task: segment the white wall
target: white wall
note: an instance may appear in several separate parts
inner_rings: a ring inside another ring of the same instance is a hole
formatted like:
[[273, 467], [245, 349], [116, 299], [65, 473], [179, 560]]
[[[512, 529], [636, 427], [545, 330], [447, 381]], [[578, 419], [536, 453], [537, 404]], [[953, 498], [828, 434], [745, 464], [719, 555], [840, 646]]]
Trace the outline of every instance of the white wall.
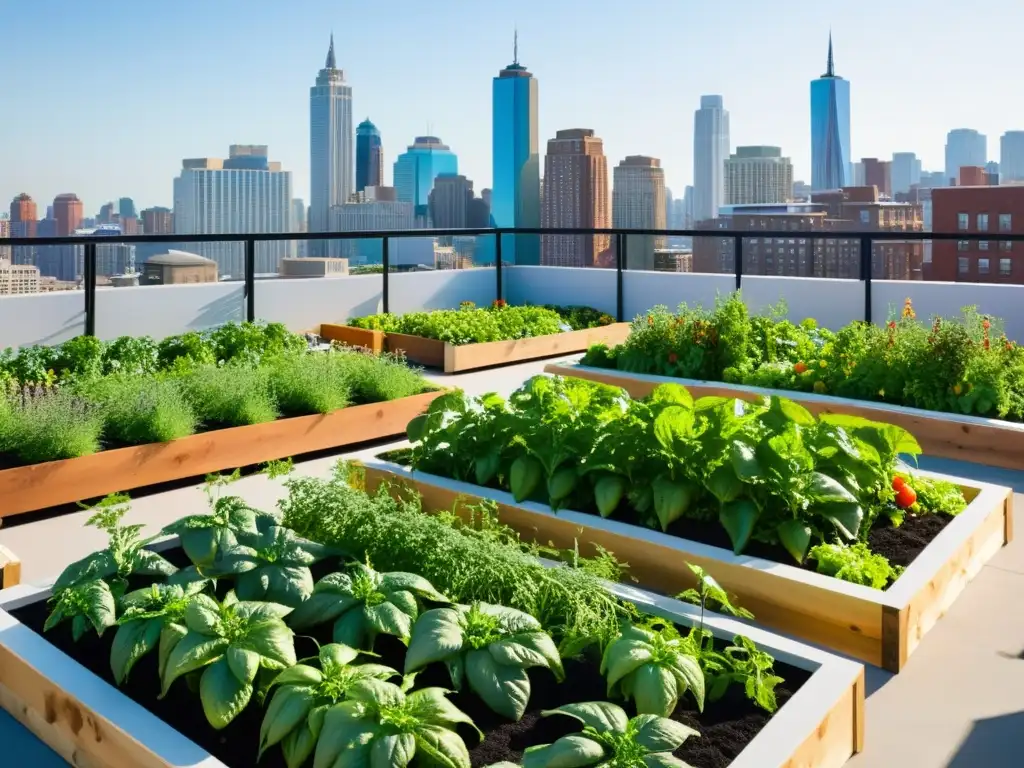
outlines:
[[1024, 343], [1024, 287], [1009, 285], [991, 285], [960, 283], [908, 281], [876, 281], [872, 281], [872, 320], [879, 324], [887, 322], [891, 313], [898, 316], [906, 299], [911, 297], [914, 310], [918, 319], [927, 322], [934, 316], [951, 317], [958, 316], [963, 306], [976, 305], [980, 313], [989, 315], [1002, 321], [1008, 337]]
[[860, 281], [819, 278], [744, 276], [741, 283], [743, 299], [752, 313], [760, 314], [783, 299], [787, 306], [787, 318], [796, 324], [808, 317], [814, 317], [821, 326], [836, 330], [854, 321], [863, 320], [865, 316], [864, 286]]
[[314, 330], [322, 323], [343, 323], [350, 318], [373, 314], [380, 311], [383, 278], [382, 273], [331, 278], [299, 279], [295, 278], [258, 280], [255, 287], [255, 305], [257, 319], [282, 323], [296, 331]]
[[393, 313], [400, 314], [417, 311], [457, 308], [462, 301], [471, 301], [481, 307], [488, 306], [497, 298], [495, 269], [491, 268], [474, 268], [470, 269], [402, 272], [389, 274], [389, 310]]
[[85, 332], [84, 291], [62, 291], [60, 292], [0, 297], [0, 348], [26, 346], [35, 344], [56, 345]]
[[616, 270], [603, 268], [546, 267], [538, 266], [510, 266], [503, 269], [503, 285], [506, 302], [513, 305], [530, 304], [583, 305], [595, 308], [614, 316], [616, 312]]
[[716, 296], [729, 294], [735, 289], [735, 278], [731, 275], [723, 275], [625, 270], [623, 288], [624, 307], [623, 318], [628, 321], [660, 304], [675, 312], [681, 303], [685, 303], [692, 307], [699, 305], [709, 309], [714, 307]]
[[96, 292], [96, 336], [102, 339], [113, 339], [123, 335], [148, 336], [158, 339], [187, 331], [208, 329], [233, 321], [245, 320], [244, 295], [244, 282], [226, 282], [193, 285], [168, 285], [115, 288], [98, 288]]

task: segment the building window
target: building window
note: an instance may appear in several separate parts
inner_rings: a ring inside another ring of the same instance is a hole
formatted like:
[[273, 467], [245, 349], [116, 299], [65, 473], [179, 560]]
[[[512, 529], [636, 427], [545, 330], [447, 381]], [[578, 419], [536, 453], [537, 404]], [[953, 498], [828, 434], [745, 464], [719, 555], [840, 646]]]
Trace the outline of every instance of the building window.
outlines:
[[967, 274], [969, 270], [969, 261], [967, 257], [958, 257], [958, 273], [962, 275]]
[[977, 216], [977, 229], [980, 231], [988, 231], [988, 213], [978, 213]]
[[1012, 241], [1000, 241], [1000, 249], [1007, 252], [1012, 250]]
[[860, 217], [861, 223], [866, 225], [870, 223], [870, 212], [867, 210], [860, 210]]
[[1011, 268], [1012, 260], [1009, 258], [1001, 258], [999, 261], [999, 274], [1002, 276], [1011, 276]]
[[989, 248], [989, 241], [988, 241], [982, 240], [984, 241], [979, 241], [979, 249], [983, 251], [987, 251]]
[[965, 240], [957, 240], [957, 251], [967, 251], [969, 248], [969, 242]]
[[969, 215], [966, 213], [958, 213], [958, 230], [964, 231], [968, 230], [969, 226]]
[[978, 273], [981, 275], [987, 275], [989, 272], [989, 258], [978, 258]]
[[999, 231], [1004, 232], [1008, 232], [1012, 231], [1012, 214], [999, 214]]

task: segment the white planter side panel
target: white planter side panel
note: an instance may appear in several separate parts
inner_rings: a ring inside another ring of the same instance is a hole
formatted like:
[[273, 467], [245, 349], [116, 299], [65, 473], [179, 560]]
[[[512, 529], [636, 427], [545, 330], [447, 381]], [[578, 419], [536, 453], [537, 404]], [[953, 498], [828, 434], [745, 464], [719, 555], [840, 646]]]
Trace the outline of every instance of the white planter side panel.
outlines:
[[589, 306], [614, 316], [616, 312], [616, 271], [612, 269], [532, 266], [512, 266], [504, 269], [503, 277], [505, 298], [510, 305], [535, 304], [578, 305]]
[[474, 268], [468, 269], [389, 273], [389, 308], [392, 313], [399, 314], [440, 309], [456, 309], [462, 301], [470, 301], [481, 307], [489, 306], [497, 297], [496, 275], [494, 268]]
[[864, 319], [864, 286], [860, 281], [817, 278], [744, 276], [742, 280], [742, 297], [752, 314], [761, 314], [781, 300], [785, 301], [787, 308], [787, 318], [795, 324], [808, 317], [816, 319], [819, 325], [835, 331], [852, 322]]
[[335, 278], [316, 278], [304, 279], [294, 278], [257, 281], [255, 291], [256, 317], [261, 320], [281, 322], [292, 330], [299, 331], [312, 329], [323, 323], [343, 323], [352, 317], [374, 314], [380, 311], [383, 278], [381, 274], [347, 276]]
[[52, 346], [84, 333], [85, 315], [85, 295], [83, 291], [61, 291], [52, 293], [6, 296], [0, 297], [0, 348], [28, 346], [35, 344]]
[[709, 309], [714, 307], [717, 296], [730, 294], [735, 289], [735, 279], [733, 275], [664, 272], [627, 270], [624, 274], [623, 292], [624, 304], [623, 320], [630, 321], [660, 304], [675, 312], [683, 302], [692, 308], [699, 305]]

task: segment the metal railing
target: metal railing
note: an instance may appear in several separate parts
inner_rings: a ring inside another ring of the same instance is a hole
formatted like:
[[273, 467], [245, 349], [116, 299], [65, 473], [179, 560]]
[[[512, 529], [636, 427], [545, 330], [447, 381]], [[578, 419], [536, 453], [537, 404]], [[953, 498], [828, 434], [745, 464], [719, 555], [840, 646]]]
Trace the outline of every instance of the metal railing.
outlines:
[[83, 284], [85, 316], [84, 333], [95, 335], [96, 303], [96, 245], [114, 244], [243, 243], [245, 252], [244, 287], [247, 320], [255, 321], [256, 243], [284, 241], [382, 240], [382, 311], [389, 312], [390, 240], [397, 238], [477, 237], [495, 237], [494, 263], [496, 298], [503, 297], [503, 266], [515, 266], [502, 259], [502, 242], [505, 236], [611, 236], [615, 241], [616, 294], [617, 320], [624, 320], [624, 273], [628, 268], [627, 237], [639, 236], [732, 239], [734, 243], [734, 273], [736, 290], [740, 290], [743, 276], [743, 240], [856, 240], [860, 247], [859, 281], [864, 285], [864, 320], [872, 322], [872, 252], [874, 243], [895, 242], [967, 241], [993, 241], [1024, 242], [1024, 235], [1001, 232], [928, 232], [887, 230], [869, 231], [745, 230], [676, 230], [604, 228], [464, 228], [460, 229], [428, 229], [345, 232], [225, 234], [106, 235], [101, 238], [90, 236], [10, 238], [0, 241], [4, 247], [83, 246]]

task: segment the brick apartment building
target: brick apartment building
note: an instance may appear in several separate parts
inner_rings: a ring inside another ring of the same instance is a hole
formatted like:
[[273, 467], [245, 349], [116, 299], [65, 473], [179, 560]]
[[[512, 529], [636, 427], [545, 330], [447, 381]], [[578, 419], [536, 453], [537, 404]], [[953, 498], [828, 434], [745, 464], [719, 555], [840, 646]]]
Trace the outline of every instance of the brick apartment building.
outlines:
[[[792, 236], [783, 238], [743, 238], [743, 274], [859, 279], [860, 273], [860, 239], [828, 238], [829, 231], [922, 231], [921, 206], [916, 204], [881, 201], [876, 186], [847, 188], [813, 194], [810, 203], [761, 206], [726, 206], [712, 224], [714, 228], [747, 231], [768, 230], [792, 232]], [[872, 277], [880, 279], [922, 279], [923, 244], [919, 242], [886, 241], [874, 243], [872, 251]], [[734, 271], [734, 244], [731, 238], [699, 237], [694, 240], [693, 270], [697, 272], [730, 273]], [[806, 237], [808, 233], [822, 234], [815, 237]]]
[[999, 233], [1024, 235], [1024, 186], [979, 186], [932, 189], [932, 231], [944, 233], [964, 232], [973, 234], [992, 233], [992, 240], [934, 240], [932, 265], [929, 279], [940, 281], [983, 282], [1024, 284], [1024, 244], [998, 239]]

